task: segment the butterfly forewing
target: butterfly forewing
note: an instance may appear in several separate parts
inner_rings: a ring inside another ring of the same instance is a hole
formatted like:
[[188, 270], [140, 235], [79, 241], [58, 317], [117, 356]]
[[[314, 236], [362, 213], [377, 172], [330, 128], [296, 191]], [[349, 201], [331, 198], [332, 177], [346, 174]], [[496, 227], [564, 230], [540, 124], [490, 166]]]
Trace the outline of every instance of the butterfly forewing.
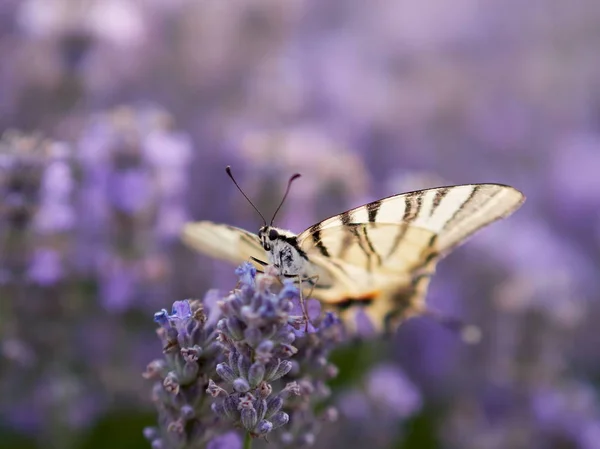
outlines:
[[406, 193], [382, 199], [329, 218], [313, 226], [298, 236], [302, 246], [309, 245], [311, 240], [318, 241], [320, 234], [332, 227], [337, 228], [366, 223], [377, 224], [384, 223], [400, 225], [395, 238], [391, 233], [389, 239], [401, 239], [406, 226], [422, 228], [437, 236], [435, 244], [439, 253], [444, 253], [485, 225], [508, 215], [518, 208], [524, 200], [523, 194], [512, 187], [494, 184], [474, 184], [468, 185], [442, 187]]
[[208, 221], [201, 221], [187, 224], [183, 228], [182, 238], [185, 243], [196, 250], [213, 257], [230, 262], [234, 264], [240, 264], [244, 262], [253, 262], [259, 269], [261, 266], [255, 263], [253, 258], [264, 261], [265, 259], [265, 252], [257, 235], [240, 228], [222, 224], [218, 224]]

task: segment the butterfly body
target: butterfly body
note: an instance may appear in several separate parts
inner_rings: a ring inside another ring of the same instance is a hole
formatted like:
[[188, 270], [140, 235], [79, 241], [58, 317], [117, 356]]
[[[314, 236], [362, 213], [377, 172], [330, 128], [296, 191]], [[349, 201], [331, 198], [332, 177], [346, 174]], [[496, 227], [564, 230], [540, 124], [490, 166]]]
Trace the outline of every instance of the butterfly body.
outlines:
[[301, 279], [305, 279], [311, 276], [308, 270], [310, 266], [309, 260], [306, 254], [299, 246], [296, 233], [271, 226], [264, 226], [259, 229], [258, 235], [264, 250], [267, 256], [268, 263], [276, 269], [281, 277], [297, 277]]
[[267, 264], [274, 266], [281, 278], [295, 278], [312, 291], [313, 296], [329, 307], [337, 309], [344, 315], [353, 316], [358, 307], [364, 310], [378, 328], [389, 330], [406, 318], [426, 311], [425, 297], [430, 278], [439, 260], [479, 229], [514, 212], [524, 202], [525, 196], [513, 187], [497, 184], [471, 184], [428, 189], [391, 196], [333, 216], [312, 226], [300, 234], [265, 225], [255, 234], [236, 227], [204, 221], [186, 224], [183, 233], [183, 240], [194, 248], [206, 254], [238, 264], [250, 260], [261, 270]]

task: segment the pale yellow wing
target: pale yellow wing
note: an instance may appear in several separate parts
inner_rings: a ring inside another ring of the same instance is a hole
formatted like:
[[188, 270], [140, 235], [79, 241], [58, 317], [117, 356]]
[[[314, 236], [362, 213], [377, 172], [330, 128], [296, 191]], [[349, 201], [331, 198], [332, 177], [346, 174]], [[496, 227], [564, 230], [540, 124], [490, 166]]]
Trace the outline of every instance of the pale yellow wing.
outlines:
[[[337, 245], [338, 252], [324, 255], [315, 247], [307, 248], [307, 255], [319, 277], [313, 292], [313, 296], [340, 312], [346, 319], [348, 325], [352, 328], [351, 319], [358, 307], [364, 310], [377, 328], [390, 330], [402, 320], [425, 311], [425, 297], [430, 277], [434, 272], [439, 256], [434, 246], [435, 234], [425, 229], [404, 225], [400, 236], [400, 225], [388, 224], [367, 223], [327, 229], [320, 236], [323, 246], [340, 238], [345, 240], [343, 245]], [[390, 233], [397, 237], [390, 244]]]
[[190, 247], [209, 256], [230, 262], [234, 264], [240, 264], [244, 262], [253, 262], [259, 269], [263, 266], [251, 260], [254, 258], [263, 261], [268, 261], [267, 256], [263, 248], [257, 235], [243, 229], [223, 224], [219, 224], [208, 221], [201, 221], [199, 222], [187, 223], [184, 227], [182, 233], [182, 240]]
[[479, 229], [514, 212], [524, 202], [524, 195], [512, 187], [492, 184], [442, 187], [403, 194], [376, 201], [328, 219], [310, 228], [299, 236], [299, 244], [314, 265], [318, 266], [326, 281], [315, 288], [315, 296], [328, 303], [343, 307], [362, 305], [375, 321], [390, 321], [399, 315], [403, 317], [425, 310], [424, 298], [429, 280], [438, 260]]
[[[425, 229], [437, 235], [436, 245], [440, 253], [446, 253], [455, 246], [479, 229], [501, 218], [505, 218], [521, 206], [525, 199], [524, 195], [513, 187], [497, 184], [469, 184], [434, 188], [406, 193], [384, 198], [331, 217], [311, 227], [298, 236], [300, 245], [304, 248], [314, 245], [319, 246], [320, 233], [330, 228], [342, 227], [351, 224], [375, 223], [406, 224]], [[343, 244], [340, 238], [336, 243], [328, 242], [337, 246]], [[403, 229], [399, 228], [398, 232], [402, 233]], [[331, 250], [337, 250], [335, 246]]]

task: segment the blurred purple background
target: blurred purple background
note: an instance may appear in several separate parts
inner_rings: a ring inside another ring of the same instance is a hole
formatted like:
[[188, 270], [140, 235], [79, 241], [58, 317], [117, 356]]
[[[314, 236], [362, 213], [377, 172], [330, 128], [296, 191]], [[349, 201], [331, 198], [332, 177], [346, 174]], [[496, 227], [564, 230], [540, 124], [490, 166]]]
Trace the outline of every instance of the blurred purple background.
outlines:
[[[224, 174], [225, 165], [231, 165], [242, 187], [266, 216], [273, 212], [292, 172], [302, 173], [276, 223], [298, 232], [317, 221], [360, 203], [399, 192], [453, 183], [500, 182], [520, 188], [529, 198], [518, 214], [482, 232], [441, 263], [428, 295], [431, 305], [483, 328], [483, 343], [468, 347], [436, 322], [420, 318], [404, 324], [391, 344], [379, 343], [380, 356], [367, 371], [333, 388], [341, 417], [322, 432], [315, 447], [406, 447], [479, 449], [600, 448], [600, 359], [599, 304], [600, 230], [600, 3], [593, 0], [555, 1], [455, 1], [162, 0], [3, 0], [0, 5], [0, 192], [0, 447], [149, 447], [124, 444], [118, 421], [110, 445], [93, 444], [99, 424], [109, 416], [137, 413], [141, 417], [134, 434], [153, 421], [150, 386], [140, 378], [146, 364], [161, 353], [151, 314], [178, 299], [202, 296], [209, 287], [233, 288], [233, 268], [188, 251], [177, 238], [185, 220], [208, 219], [256, 230], [261, 221]], [[370, 357], [355, 353], [340, 359], [340, 377]]]

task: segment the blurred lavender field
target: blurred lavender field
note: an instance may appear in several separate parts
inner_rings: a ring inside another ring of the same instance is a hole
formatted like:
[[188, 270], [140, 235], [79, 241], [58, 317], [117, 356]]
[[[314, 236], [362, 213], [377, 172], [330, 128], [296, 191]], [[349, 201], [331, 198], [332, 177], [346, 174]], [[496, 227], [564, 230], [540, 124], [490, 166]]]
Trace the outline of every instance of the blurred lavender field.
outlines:
[[[0, 448], [150, 448], [141, 431], [157, 422], [150, 383], [141, 377], [148, 363], [162, 355], [152, 314], [183, 298], [202, 298], [209, 288], [232, 289], [237, 281], [234, 268], [193, 253], [179, 242], [179, 230], [187, 220], [210, 219], [256, 231], [261, 221], [223, 172], [230, 164], [245, 191], [267, 217], [275, 209], [291, 173], [301, 172], [276, 225], [298, 232], [324, 218], [364, 202], [404, 191], [447, 184], [495, 182], [513, 185], [525, 193], [529, 200], [514, 216], [483, 231], [441, 263], [429, 293], [430, 305], [484, 329], [481, 344], [469, 347], [441, 325], [423, 317], [405, 323], [391, 341], [377, 340], [340, 348], [329, 357], [340, 372], [329, 384], [338, 419], [323, 423], [313, 447], [463, 449], [600, 449], [600, 277], [600, 4], [593, 0], [555, 1], [332, 1], [285, 0], [3, 0], [0, 4], [0, 192]], [[211, 442], [211, 449], [241, 447], [236, 439]]]

